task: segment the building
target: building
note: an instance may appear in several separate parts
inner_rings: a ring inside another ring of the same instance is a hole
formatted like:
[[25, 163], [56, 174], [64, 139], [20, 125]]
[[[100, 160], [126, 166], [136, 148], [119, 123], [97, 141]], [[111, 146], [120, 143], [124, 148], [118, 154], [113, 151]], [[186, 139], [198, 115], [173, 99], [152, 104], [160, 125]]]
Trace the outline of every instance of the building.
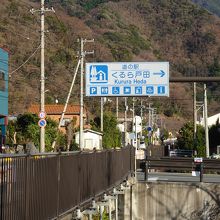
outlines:
[[[60, 130], [66, 133], [65, 127], [68, 122], [75, 121], [75, 127], [79, 127], [80, 123], [80, 105], [68, 105], [68, 106], [65, 113], [63, 121], [62, 121]], [[47, 117], [48, 117], [58, 122], [59, 124], [61, 117], [62, 113], [64, 109], [64, 105], [56, 104], [52, 104], [48, 105], [45, 105], [46, 118]], [[27, 112], [38, 115], [40, 111], [40, 105], [32, 105], [28, 108]], [[84, 118], [85, 122], [87, 121], [87, 110], [84, 110]]]
[[5, 144], [6, 136], [6, 131], [8, 120], [8, 52], [1, 48], [0, 49], [0, 152], [2, 152], [2, 145]]
[[[99, 132], [88, 129], [84, 129], [86, 130], [83, 130], [83, 135], [84, 145], [83, 143], [84, 148], [80, 150], [92, 150], [96, 149], [97, 150], [101, 150], [102, 148], [102, 136], [103, 134]], [[79, 143], [79, 132], [76, 132], [75, 135], [75, 141], [78, 145]]]
[[[220, 113], [216, 114], [207, 118], [208, 127], [212, 127], [211, 126], [216, 124], [217, 120], [220, 122]], [[200, 124], [203, 126], [204, 126], [204, 122], [203, 117], [199, 123]]]

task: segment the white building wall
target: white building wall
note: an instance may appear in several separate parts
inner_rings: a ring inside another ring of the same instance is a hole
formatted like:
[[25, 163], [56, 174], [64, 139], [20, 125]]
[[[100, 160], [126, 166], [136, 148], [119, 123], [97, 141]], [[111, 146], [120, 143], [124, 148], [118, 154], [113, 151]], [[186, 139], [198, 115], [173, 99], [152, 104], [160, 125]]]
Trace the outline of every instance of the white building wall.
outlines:
[[[219, 120], [220, 123], [220, 113], [215, 115], [214, 115], [210, 117], [209, 116], [207, 120], [208, 122], [208, 126], [211, 127], [213, 125], [215, 125], [217, 120]], [[203, 126], [204, 126], [204, 120], [203, 117], [200, 124]]]
[[[98, 134], [90, 132], [85, 132], [83, 133], [84, 145], [84, 149], [94, 150], [92, 149], [96, 148], [98, 150], [102, 149], [102, 136]], [[79, 133], [78, 131], [75, 135], [75, 141], [78, 145], [79, 143]]]

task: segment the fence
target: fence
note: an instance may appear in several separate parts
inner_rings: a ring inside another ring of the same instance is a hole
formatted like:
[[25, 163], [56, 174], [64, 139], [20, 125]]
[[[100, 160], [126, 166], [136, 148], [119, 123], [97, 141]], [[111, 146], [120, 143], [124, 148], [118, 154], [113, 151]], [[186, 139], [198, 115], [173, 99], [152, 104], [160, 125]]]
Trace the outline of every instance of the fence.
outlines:
[[71, 210], [88, 200], [107, 190], [115, 185], [120, 183], [134, 171], [134, 148], [127, 147], [120, 150], [112, 150], [88, 153], [80, 152], [72, 152], [59, 154], [19, 155], [0, 156], [0, 170], [1, 174], [0, 183], [0, 219], [3, 220], [34, 220], [55, 219], [62, 214]]

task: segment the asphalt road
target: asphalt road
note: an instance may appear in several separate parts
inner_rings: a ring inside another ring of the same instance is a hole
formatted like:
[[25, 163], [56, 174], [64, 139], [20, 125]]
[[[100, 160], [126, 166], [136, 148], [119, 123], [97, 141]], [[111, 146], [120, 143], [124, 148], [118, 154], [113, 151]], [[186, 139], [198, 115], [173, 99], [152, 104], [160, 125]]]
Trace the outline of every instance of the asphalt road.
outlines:
[[[191, 173], [177, 173], [159, 172], [149, 172], [148, 175], [148, 180], [146, 181], [153, 182], [158, 181], [158, 182], [162, 181], [169, 182], [198, 182], [200, 181], [200, 177], [198, 176], [194, 177]], [[212, 174], [205, 174], [203, 177], [203, 182], [210, 183], [220, 183], [220, 175]], [[137, 172], [137, 175], [138, 181], [145, 181], [144, 178], [144, 172]]]

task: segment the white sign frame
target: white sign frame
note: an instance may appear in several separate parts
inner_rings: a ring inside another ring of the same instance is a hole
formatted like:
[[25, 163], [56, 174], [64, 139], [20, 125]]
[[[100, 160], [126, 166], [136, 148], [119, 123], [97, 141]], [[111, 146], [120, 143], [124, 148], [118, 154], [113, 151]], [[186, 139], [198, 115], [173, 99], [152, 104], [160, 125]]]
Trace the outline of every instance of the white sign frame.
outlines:
[[105, 63], [99, 62], [101, 63], [86, 63], [86, 96], [108, 97], [117, 96], [115, 97], [123, 96], [121, 97], [134, 96], [169, 96], [169, 62], [111, 62]]

